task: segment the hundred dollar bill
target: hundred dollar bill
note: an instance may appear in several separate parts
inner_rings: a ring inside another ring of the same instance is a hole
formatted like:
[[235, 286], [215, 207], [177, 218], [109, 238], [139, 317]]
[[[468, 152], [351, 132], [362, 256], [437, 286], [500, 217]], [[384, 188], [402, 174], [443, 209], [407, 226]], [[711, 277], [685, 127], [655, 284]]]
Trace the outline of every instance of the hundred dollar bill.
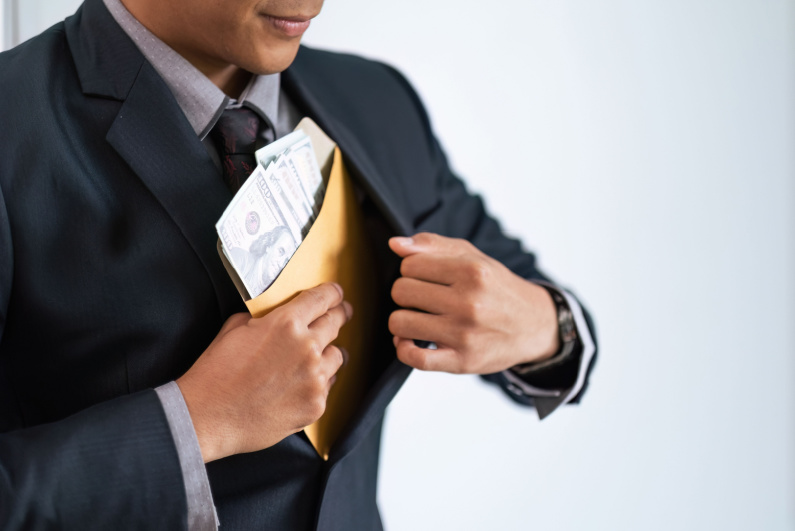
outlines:
[[280, 212], [286, 222], [296, 240], [300, 242], [308, 231], [308, 227], [301, 212], [300, 205], [293, 203], [287, 190], [287, 183], [283, 183], [281, 177], [277, 172], [275, 163], [271, 163], [264, 173], [267, 184], [274, 198]]
[[289, 163], [291, 157], [289, 153], [279, 157], [270, 165], [273, 170], [273, 175], [290, 203], [298, 217], [297, 219], [302, 228], [302, 234], [306, 234], [312, 221], [314, 221], [315, 214], [312, 202], [307, 196], [305, 191], [298, 177], [292, 168]]
[[269, 186], [266, 171], [259, 165], [235, 196], [216, 225], [224, 253], [237, 272], [251, 297], [255, 297], [265, 291], [273, 282], [297, 249], [300, 241], [288, 224], [288, 218], [282, 210], [275, 194]]
[[287, 151], [295, 144], [307, 136], [304, 132], [299, 130], [291, 133], [267, 145], [256, 151], [255, 155], [257, 162], [266, 169], [274, 160]]
[[293, 176], [300, 184], [302, 191], [313, 211], [315, 217], [319, 212], [325, 192], [324, 184], [314, 152], [310, 138], [302, 131], [296, 131], [262, 148], [256, 152], [256, 158], [259, 164], [266, 168], [278, 158], [285, 157]]
[[241, 187], [216, 225], [224, 254], [237, 272], [250, 296], [255, 297], [269, 287], [292, 256], [308, 232], [320, 209], [325, 189], [309, 136], [298, 130], [257, 151], [258, 166]]
[[325, 192], [325, 187], [310, 138], [304, 134], [304, 137], [296, 141], [290, 148], [288, 162], [301, 183], [313, 207], [316, 216], [319, 212]]

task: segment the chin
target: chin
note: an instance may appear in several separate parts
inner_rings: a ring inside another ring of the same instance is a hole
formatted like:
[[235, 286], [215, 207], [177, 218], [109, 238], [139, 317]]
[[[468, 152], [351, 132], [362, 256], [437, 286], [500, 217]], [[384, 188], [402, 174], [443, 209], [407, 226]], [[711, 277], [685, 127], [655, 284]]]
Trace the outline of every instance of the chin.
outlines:
[[258, 47], [259, 53], [252, 57], [250, 62], [246, 60], [246, 64], [237, 65], [242, 67], [246, 70], [259, 75], [266, 75], [281, 72], [287, 69], [293, 62], [297, 54], [300, 44], [300, 39], [293, 42], [285, 42], [283, 41], [276, 43], [269, 42]]

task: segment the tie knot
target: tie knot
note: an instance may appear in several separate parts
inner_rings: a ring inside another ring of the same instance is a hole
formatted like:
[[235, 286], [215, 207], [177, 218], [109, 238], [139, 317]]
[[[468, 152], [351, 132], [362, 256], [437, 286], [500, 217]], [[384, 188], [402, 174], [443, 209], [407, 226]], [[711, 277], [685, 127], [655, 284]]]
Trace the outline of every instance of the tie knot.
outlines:
[[255, 112], [247, 108], [241, 107], [224, 111], [211, 131], [210, 136], [215, 144], [222, 167], [222, 176], [229, 189], [235, 193], [256, 167], [255, 153], [257, 141], [263, 122]]
[[232, 109], [225, 109], [211, 133], [217, 144], [220, 151], [224, 154], [254, 154], [261, 121], [256, 112], [244, 107]]

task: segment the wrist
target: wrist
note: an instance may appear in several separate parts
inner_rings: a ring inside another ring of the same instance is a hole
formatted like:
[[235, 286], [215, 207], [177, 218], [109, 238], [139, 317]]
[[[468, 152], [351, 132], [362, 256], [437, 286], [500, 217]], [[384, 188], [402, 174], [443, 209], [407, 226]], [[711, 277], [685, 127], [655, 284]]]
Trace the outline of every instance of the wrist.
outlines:
[[526, 352], [524, 357], [518, 362], [517, 366], [542, 362], [551, 358], [560, 350], [560, 338], [556, 305], [548, 290], [537, 284], [525, 280], [526, 284], [529, 289], [528, 300], [532, 301], [534, 321], [529, 328], [534, 336], [526, 340]]
[[182, 394], [189, 413], [198, 442], [202, 457], [204, 463], [208, 463], [231, 454], [224, 451], [223, 444], [226, 438], [217, 436], [217, 428], [206, 415], [206, 408], [202, 407], [200, 397], [194, 393], [189, 381], [184, 376], [176, 380]]
[[522, 374], [553, 362], [558, 361], [569, 356], [576, 346], [578, 338], [571, 311], [564, 296], [554, 288], [543, 283], [539, 284], [533, 283], [534, 286], [545, 292], [547, 300], [551, 305], [555, 323], [549, 328], [554, 330], [554, 341], [548, 342], [548, 348], [543, 351], [542, 355], [515, 366], [511, 369], [518, 374]]

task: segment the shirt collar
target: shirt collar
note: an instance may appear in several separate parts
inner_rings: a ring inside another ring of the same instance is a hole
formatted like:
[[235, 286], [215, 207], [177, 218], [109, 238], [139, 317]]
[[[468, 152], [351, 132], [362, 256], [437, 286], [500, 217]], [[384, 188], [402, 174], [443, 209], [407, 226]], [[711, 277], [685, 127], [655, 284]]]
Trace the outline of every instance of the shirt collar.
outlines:
[[214, 126], [224, 109], [228, 107], [245, 105], [259, 114], [263, 118], [273, 124], [278, 122], [280, 83], [280, 74], [253, 76], [239, 100], [232, 100], [195, 67], [146, 28], [127, 10], [120, 0], [103, 0], [108, 10], [124, 32], [128, 35], [166, 83], [198, 137], [202, 140]]

